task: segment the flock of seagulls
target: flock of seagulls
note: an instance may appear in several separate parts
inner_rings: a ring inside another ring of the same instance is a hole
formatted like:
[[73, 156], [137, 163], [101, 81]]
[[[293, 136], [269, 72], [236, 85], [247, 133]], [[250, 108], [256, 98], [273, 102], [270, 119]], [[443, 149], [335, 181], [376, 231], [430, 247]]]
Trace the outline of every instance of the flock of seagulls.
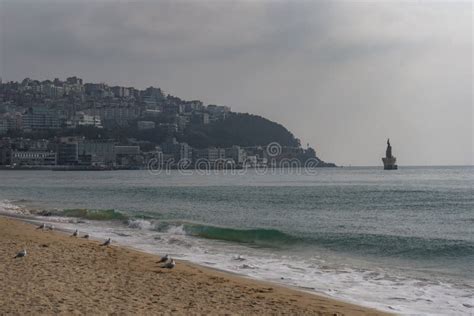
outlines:
[[[161, 268], [172, 269], [176, 266], [175, 260], [171, 258], [167, 253], [165, 256], [160, 257], [160, 259], [157, 263], [162, 263]], [[52, 225], [47, 225], [43, 223], [36, 228], [36, 229], [47, 230], [54, 230], [54, 226]], [[19, 252], [18, 252], [14, 258], [14, 259], [19, 258], [26, 257], [27, 253], [26, 249], [24, 249]], [[111, 243], [111, 238], [109, 238], [103, 242], [100, 246], [109, 246]], [[78, 229], [77, 229], [72, 233], [71, 237], [78, 237], [79, 233]], [[90, 237], [89, 234], [86, 234], [81, 237], [87, 239]]]

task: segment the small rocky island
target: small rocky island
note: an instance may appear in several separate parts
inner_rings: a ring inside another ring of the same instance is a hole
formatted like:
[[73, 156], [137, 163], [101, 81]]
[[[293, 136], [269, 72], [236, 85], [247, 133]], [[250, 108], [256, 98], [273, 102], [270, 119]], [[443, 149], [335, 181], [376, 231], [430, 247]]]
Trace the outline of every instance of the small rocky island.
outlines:
[[398, 168], [398, 166], [396, 164], [396, 156], [395, 158], [392, 154], [392, 148], [390, 144], [390, 140], [388, 138], [387, 143], [386, 156], [382, 158], [382, 159], [384, 166], [384, 170], [397, 170]]

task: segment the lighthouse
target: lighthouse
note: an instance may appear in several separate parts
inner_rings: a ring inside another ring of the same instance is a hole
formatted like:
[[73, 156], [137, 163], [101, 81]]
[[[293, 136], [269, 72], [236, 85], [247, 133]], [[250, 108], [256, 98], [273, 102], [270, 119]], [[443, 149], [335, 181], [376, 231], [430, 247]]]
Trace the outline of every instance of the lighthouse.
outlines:
[[390, 144], [390, 140], [388, 138], [387, 143], [386, 156], [382, 158], [382, 159], [384, 166], [384, 170], [397, 170], [398, 168], [398, 166], [396, 164], [396, 156], [395, 158], [392, 154], [392, 148]]

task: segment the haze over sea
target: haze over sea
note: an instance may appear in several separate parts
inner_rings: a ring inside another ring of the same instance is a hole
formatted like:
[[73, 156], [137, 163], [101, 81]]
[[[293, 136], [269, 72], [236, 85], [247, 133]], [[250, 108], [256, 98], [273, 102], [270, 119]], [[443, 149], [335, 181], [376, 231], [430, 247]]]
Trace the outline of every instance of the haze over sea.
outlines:
[[[68, 172], [26, 171], [0, 171], [0, 213], [23, 214], [26, 209], [32, 212], [26, 216], [53, 223], [58, 227], [69, 229], [75, 228], [96, 238], [111, 237], [114, 242], [155, 253], [169, 253], [175, 257], [214, 267], [305, 289], [348, 301], [404, 314], [432, 314], [457, 315], [474, 313], [474, 275], [472, 265], [474, 261], [474, 237], [472, 228], [474, 223], [474, 167], [404, 167], [397, 171], [383, 171], [380, 167], [319, 169], [313, 174], [297, 174], [289, 170], [263, 174], [250, 170], [243, 176], [219, 170], [206, 175], [196, 173], [185, 175], [175, 171], [154, 175], [146, 171]], [[48, 217], [34, 215], [39, 211], [47, 211]]]

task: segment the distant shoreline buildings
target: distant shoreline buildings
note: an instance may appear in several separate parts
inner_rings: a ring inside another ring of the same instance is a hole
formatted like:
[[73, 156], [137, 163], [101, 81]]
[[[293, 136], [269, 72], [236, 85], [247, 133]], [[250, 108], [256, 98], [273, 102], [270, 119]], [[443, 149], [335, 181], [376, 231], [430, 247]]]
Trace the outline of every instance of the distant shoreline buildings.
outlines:
[[[140, 169], [145, 168], [150, 158], [175, 168], [177, 163], [187, 161], [189, 169], [195, 167], [196, 163], [205, 160], [212, 163], [217, 161], [236, 167], [265, 165], [269, 161], [263, 146], [245, 146], [232, 145], [221, 148], [210, 146], [203, 148], [193, 148], [188, 143], [176, 140], [188, 129], [199, 131], [213, 124], [224, 121], [232, 114], [230, 106], [205, 105], [199, 100], [186, 101], [174, 96], [164, 94], [160, 88], [150, 87], [144, 90], [139, 90], [132, 87], [110, 86], [103, 83], [84, 83], [82, 79], [74, 76], [62, 81], [58, 79], [40, 81], [27, 78], [20, 82], [0, 82], [0, 168], [53, 168], [59, 166], [66, 166], [71, 168], [124, 169]], [[303, 149], [299, 146], [286, 146], [283, 151], [283, 157], [296, 158], [315, 156], [314, 150]]]

